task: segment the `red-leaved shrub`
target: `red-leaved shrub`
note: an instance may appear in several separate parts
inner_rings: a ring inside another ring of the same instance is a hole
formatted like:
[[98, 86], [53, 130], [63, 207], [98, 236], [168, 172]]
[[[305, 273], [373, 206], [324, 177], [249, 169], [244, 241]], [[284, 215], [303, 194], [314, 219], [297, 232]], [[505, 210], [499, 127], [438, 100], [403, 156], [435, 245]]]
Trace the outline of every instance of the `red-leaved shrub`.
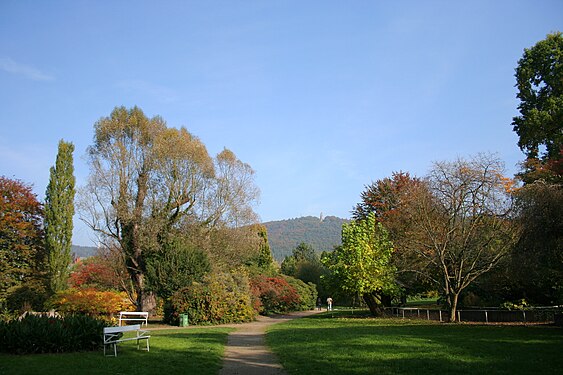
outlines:
[[254, 297], [253, 306], [260, 314], [267, 315], [297, 310], [300, 302], [300, 298], [296, 290], [284, 279], [280, 277], [268, 277], [260, 275], [251, 280], [251, 290]]

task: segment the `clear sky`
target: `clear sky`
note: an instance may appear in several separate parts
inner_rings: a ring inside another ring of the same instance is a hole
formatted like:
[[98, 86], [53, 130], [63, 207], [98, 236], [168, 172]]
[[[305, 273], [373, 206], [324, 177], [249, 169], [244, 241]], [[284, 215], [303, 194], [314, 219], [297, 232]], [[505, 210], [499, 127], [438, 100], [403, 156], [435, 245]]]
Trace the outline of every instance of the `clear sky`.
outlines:
[[[264, 222], [322, 213], [347, 218], [365, 185], [400, 170], [423, 177], [434, 161], [466, 157], [481, 152], [495, 152], [505, 162], [509, 176], [517, 172], [517, 163], [523, 159], [510, 123], [517, 112], [514, 69], [524, 50], [554, 31], [563, 31], [563, 0], [498, 1], [280, 1], [108, 1], [64, 1], [0, 0], [0, 174], [32, 184], [42, 200], [61, 137], [74, 143], [77, 185], [83, 185], [89, 172], [83, 157], [93, 138], [93, 124], [117, 106], [139, 106], [148, 116], [161, 115], [171, 127], [183, 126], [201, 139], [212, 155], [227, 147], [255, 169], [262, 200], [256, 209]], [[77, 220], [73, 243], [92, 246], [90, 233]]]

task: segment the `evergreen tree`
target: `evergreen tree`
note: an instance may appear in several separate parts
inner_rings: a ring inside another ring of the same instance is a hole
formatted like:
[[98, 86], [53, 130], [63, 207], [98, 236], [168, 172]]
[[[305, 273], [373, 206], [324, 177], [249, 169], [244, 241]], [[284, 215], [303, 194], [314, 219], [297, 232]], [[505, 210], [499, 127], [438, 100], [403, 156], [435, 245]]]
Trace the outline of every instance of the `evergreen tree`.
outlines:
[[45, 241], [48, 254], [50, 287], [53, 292], [57, 292], [66, 288], [71, 260], [71, 253], [74, 209], [75, 183], [73, 159], [74, 144], [60, 140], [55, 166], [50, 168], [50, 180], [46, 191], [45, 214]]

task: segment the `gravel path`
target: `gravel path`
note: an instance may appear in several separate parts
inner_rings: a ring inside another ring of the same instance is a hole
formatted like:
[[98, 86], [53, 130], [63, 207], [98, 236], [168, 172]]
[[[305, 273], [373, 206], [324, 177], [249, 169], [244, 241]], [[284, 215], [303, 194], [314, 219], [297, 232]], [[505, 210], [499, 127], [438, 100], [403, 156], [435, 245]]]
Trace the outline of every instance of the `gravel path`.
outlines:
[[285, 371], [274, 354], [270, 350], [266, 345], [265, 340], [265, 332], [267, 327], [273, 324], [284, 322], [294, 319], [319, 313], [320, 311], [313, 310], [272, 317], [266, 317], [260, 316], [257, 321], [239, 325], [237, 330], [229, 334], [224, 356], [223, 361], [223, 366], [219, 374], [224, 375], [288, 375]]

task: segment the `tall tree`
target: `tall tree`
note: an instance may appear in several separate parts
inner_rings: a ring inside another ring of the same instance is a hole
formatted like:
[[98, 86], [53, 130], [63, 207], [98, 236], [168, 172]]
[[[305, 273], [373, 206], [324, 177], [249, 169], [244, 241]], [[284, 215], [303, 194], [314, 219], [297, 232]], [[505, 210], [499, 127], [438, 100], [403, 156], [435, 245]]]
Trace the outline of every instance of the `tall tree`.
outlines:
[[71, 253], [74, 209], [75, 183], [73, 160], [74, 144], [60, 140], [58, 147], [58, 152], [55, 164], [50, 170], [50, 179], [46, 190], [45, 209], [45, 244], [48, 255], [50, 288], [53, 293], [66, 289], [69, 275], [69, 267], [72, 261]]
[[357, 220], [365, 219], [368, 215], [373, 213], [377, 221], [381, 223], [388, 231], [394, 247], [391, 262], [397, 269], [396, 275], [397, 281], [402, 287], [401, 292], [404, 297], [409, 294], [417, 294], [430, 287], [424, 278], [419, 276], [426, 266], [415, 253], [409, 251], [404, 244], [406, 238], [405, 234], [412, 225], [412, 221], [409, 217], [407, 207], [412, 199], [416, 196], [415, 192], [427, 187], [420, 178], [413, 177], [407, 172], [394, 172], [391, 177], [387, 177], [376, 181], [366, 186], [360, 196], [361, 200], [352, 212], [352, 217]]
[[[89, 183], [83, 195], [81, 214], [83, 220], [106, 239], [117, 242], [124, 257], [134, 288], [133, 298], [138, 310], [148, 310], [152, 300], [150, 293], [145, 293], [146, 253], [161, 248], [171, 231], [188, 226], [212, 228], [250, 224], [255, 218], [250, 207], [256, 198], [257, 190], [253, 188], [253, 170], [230, 153], [226, 158], [225, 151], [214, 160], [209, 155], [204, 144], [184, 128], [168, 128], [162, 117], [147, 118], [139, 107], [128, 109], [119, 106], [113, 110], [110, 116], [101, 118], [95, 125], [94, 143], [89, 149], [91, 172]], [[222, 165], [233, 167], [223, 173]]]
[[563, 186], [537, 181], [525, 186], [517, 192], [517, 200], [519, 211], [518, 219], [523, 229], [518, 242], [515, 247], [512, 258], [513, 265], [512, 270], [518, 285], [524, 293], [520, 296], [532, 302], [545, 305], [556, 305], [563, 304]]
[[523, 56], [518, 62], [515, 75], [517, 82], [520, 115], [513, 118], [513, 128], [519, 137], [518, 146], [526, 153], [527, 159], [522, 177], [525, 182], [532, 182], [538, 178], [562, 182], [563, 176], [563, 34], [559, 32], [554, 32], [532, 47], [524, 50]]
[[382, 296], [396, 293], [398, 289], [394, 277], [394, 268], [390, 262], [393, 247], [387, 232], [381, 223], [377, 223], [374, 213], [370, 213], [365, 219], [352, 221], [342, 226], [342, 245], [338, 247], [330, 254], [323, 258], [323, 262], [332, 273], [332, 277], [336, 279], [340, 288], [348, 293], [361, 296], [369, 307], [372, 314], [376, 316], [381, 315]]
[[30, 186], [18, 180], [12, 180], [0, 175], [0, 306], [11, 291], [30, 279], [43, 273], [44, 268], [43, 227], [42, 206], [37, 199]]
[[508, 254], [518, 237], [518, 228], [512, 221], [512, 199], [510, 194], [513, 188], [513, 181], [502, 176], [503, 165], [495, 156], [482, 154], [469, 160], [459, 159], [453, 162], [436, 162], [427, 179], [428, 188], [417, 190], [408, 208], [412, 225], [405, 234], [404, 245], [426, 264], [424, 270], [425, 276], [439, 286], [447, 301], [451, 321], [456, 321], [456, 313], [460, 294], [479, 277], [492, 269]]

